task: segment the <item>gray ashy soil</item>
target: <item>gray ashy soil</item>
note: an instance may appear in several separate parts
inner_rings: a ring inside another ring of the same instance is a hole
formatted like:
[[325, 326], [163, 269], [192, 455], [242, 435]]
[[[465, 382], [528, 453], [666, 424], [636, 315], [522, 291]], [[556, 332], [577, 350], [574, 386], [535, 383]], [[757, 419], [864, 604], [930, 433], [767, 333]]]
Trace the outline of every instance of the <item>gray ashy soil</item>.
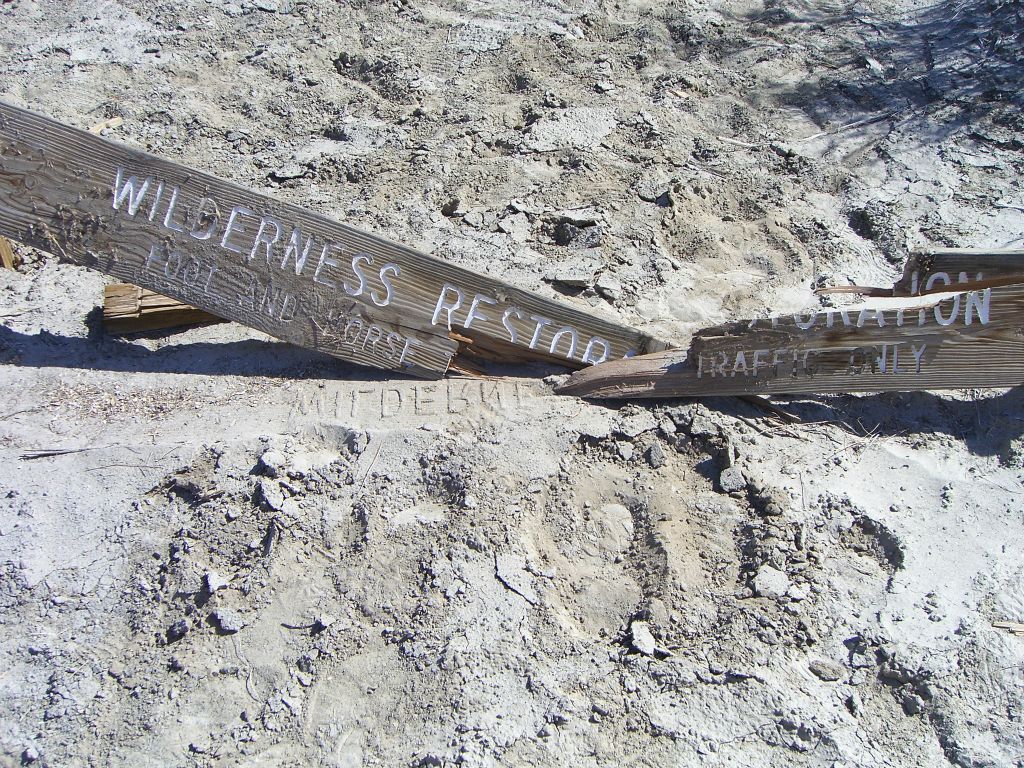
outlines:
[[[608, 406], [555, 397], [541, 380], [417, 384], [342, 365], [228, 324], [120, 341], [103, 335], [95, 320], [105, 278], [24, 248], [25, 267], [0, 273], [0, 761], [12, 765], [539, 765], [1010, 766], [1024, 761], [1024, 640], [992, 624], [1024, 620], [1023, 394], [1019, 391], [811, 398], [786, 403], [802, 421], [789, 426], [738, 400]], [[908, 3], [440, 1], [72, 2], [17, 0], [0, 5], [1, 98], [85, 128], [121, 116], [110, 136], [684, 343], [693, 329], [733, 317], [805, 308], [815, 283], [892, 281], [907, 245], [1021, 245], [1020, 4], [1010, 2]], [[568, 223], [559, 210], [594, 209]]]

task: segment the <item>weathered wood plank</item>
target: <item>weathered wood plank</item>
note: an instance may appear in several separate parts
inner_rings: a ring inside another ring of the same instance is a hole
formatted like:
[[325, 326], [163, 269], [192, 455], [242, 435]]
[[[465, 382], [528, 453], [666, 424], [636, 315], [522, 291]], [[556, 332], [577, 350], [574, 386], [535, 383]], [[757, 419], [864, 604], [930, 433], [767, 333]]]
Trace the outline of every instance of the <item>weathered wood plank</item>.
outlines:
[[[295, 206], [252, 192], [209, 175], [116, 144], [21, 109], [0, 103], [0, 233], [229, 319], [233, 319], [286, 340], [351, 361], [429, 378], [443, 376], [455, 353], [503, 354], [511, 347], [521, 359], [548, 359], [573, 367], [666, 347], [650, 336], [453, 265]], [[448, 336], [452, 330], [465, 340], [460, 344]]]
[[223, 322], [222, 319], [177, 300], [135, 285], [117, 283], [104, 286], [103, 317], [104, 329], [110, 334], [124, 334], [158, 330], [196, 324]]
[[966, 290], [981, 287], [990, 287], [1024, 282], [1024, 250], [986, 250], [955, 248], [935, 248], [913, 252], [909, 257], [902, 277], [893, 287], [892, 296], [916, 296], [955, 290]]
[[7, 269], [15, 269], [17, 266], [17, 260], [10, 242], [0, 236], [0, 266]]
[[877, 297], [916, 296], [997, 286], [1024, 282], [1024, 250], [1012, 249], [995, 250], [956, 248], [932, 248], [914, 251], [909, 256], [902, 276], [891, 288], [860, 286], [835, 286], [818, 289], [817, 293], [842, 293]]
[[1016, 386], [1024, 383], [1024, 284], [945, 294], [939, 301], [920, 300], [910, 305], [849, 309], [719, 325], [696, 334], [687, 352], [667, 351], [625, 360], [613, 361], [575, 373], [558, 393], [597, 398], [645, 398], [749, 394], [787, 394], [874, 391], [934, 390], [955, 388]]

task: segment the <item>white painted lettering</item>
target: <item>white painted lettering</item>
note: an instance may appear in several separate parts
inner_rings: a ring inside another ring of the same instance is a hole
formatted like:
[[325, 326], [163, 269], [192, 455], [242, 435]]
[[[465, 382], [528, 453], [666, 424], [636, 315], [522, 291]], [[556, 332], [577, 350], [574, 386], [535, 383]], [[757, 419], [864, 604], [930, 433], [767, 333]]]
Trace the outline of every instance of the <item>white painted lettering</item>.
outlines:
[[181, 233], [185, 231], [185, 227], [176, 223], [173, 219], [180, 191], [178, 187], [174, 187], [171, 194], [171, 198], [168, 205], [163, 222], [164, 227], [172, 231]]
[[[446, 282], [442, 288], [441, 293], [436, 304], [432, 319], [432, 325], [437, 325], [441, 315], [442, 311], [446, 312], [446, 326], [450, 331], [452, 327], [452, 312], [456, 310], [461, 306], [463, 299], [463, 295], [460, 289]], [[454, 303], [450, 303], [446, 301], [446, 297], [449, 292], [453, 292], [455, 297]]]
[[915, 373], [920, 374], [921, 372], [921, 364], [922, 358], [927, 346], [926, 344], [922, 344], [919, 350], [914, 343], [911, 343], [911, 348], [913, 356], [915, 360]]
[[981, 291], [972, 291], [968, 293], [966, 298], [965, 321], [965, 325], [971, 325], [976, 311], [978, 320], [983, 325], [989, 324], [991, 296], [991, 288], [987, 288]]
[[498, 302], [491, 298], [481, 294], [476, 294], [471, 304], [465, 320], [462, 326], [467, 329], [471, 327], [474, 320], [486, 321], [490, 318], [478, 310], [481, 303], [490, 305], [494, 305]]
[[818, 318], [818, 314], [813, 312], [809, 313], [810, 320], [806, 320], [800, 313], [795, 313], [793, 316], [794, 323], [796, 327], [802, 330], [808, 330], [814, 326]]
[[748, 374], [748, 369], [746, 361], [746, 356], [744, 351], [740, 350], [736, 354], [732, 369], [731, 376], [735, 377], [739, 371], [745, 376]]
[[553, 336], [549, 351], [550, 354], [555, 354], [560, 340], [563, 336], [568, 335], [570, 339], [569, 349], [565, 356], [568, 359], [572, 359], [576, 353], [578, 339], [576, 330], [569, 326], [564, 326], [557, 331]]
[[[259, 227], [251, 250], [247, 260], [251, 262], [257, 253], [261, 244], [265, 245], [265, 251], [266, 255], [265, 260], [268, 266], [271, 264], [272, 256], [272, 246], [279, 240], [282, 229], [282, 225], [274, 219], [266, 216], [261, 218]], [[269, 226], [273, 226], [274, 233], [272, 238], [268, 237], [268, 232]]]
[[529, 346], [530, 349], [535, 349], [537, 346], [544, 328], [554, 322], [550, 319], [536, 315], [530, 315], [530, 319], [535, 321], [537, 324]]
[[[602, 338], [594, 336], [590, 339], [585, 350], [582, 360], [583, 363], [598, 364], [607, 360], [611, 350], [609, 342]], [[595, 356], [595, 349], [599, 344], [601, 348], [600, 356]]]
[[933, 288], [936, 282], [940, 280], [942, 281], [944, 285], [949, 286], [952, 282], [948, 274], [944, 272], [937, 272], [930, 275], [927, 280], [925, 286], [925, 291], [930, 292]]
[[381, 307], [389, 305], [392, 300], [394, 293], [393, 285], [389, 279], [389, 274], [396, 277], [401, 274], [401, 270], [398, 264], [390, 262], [382, 266], [379, 272], [379, 278], [386, 291], [384, 298], [380, 298], [379, 294], [375, 291], [370, 291], [370, 297], [374, 304]]
[[243, 206], [234, 206], [231, 211], [221, 241], [221, 245], [224, 249], [238, 254], [242, 253], [242, 248], [231, 243], [231, 236], [236, 232], [245, 232], [241, 227], [236, 227], [236, 222], [239, 215], [255, 216], [254, 212]]
[[164, 188], [164, 182], [159, 180], [156, 194], [148, 215], [148, 219], [151, 223], [154, 219], [161, 201]]
[[960, 294], [957, 294], [952, 297], [952, 308], [948, 317], [943, 317], [941, 310], [942, 302], [937, 303], [933, 309], [935, 320], [940, 326], [949, 326], [955, 322], [960, 311]]
[[135, 216], [153, 179], [149, 176], [140, 184], [137, 176], [130, 176], [127, 181], [123, 181], [124, 170], [118, 166], [113, 191], [113, 210], [119, 210], [126, 197], [128, 201], [127, 211], [130, 216]]
[[301, 275], [314, 243], [314, 236], [309, 236], [303, 244], [303, 234], [298, 227], [293, 227], [279, 267], [284, 271], [290, 258], [294, 262], [294, 272], [296, 276]]
[[354, 296], [360, 296], [366, 290], [367, 284], [367, 280], [365, 275], [360, 266], [362, 262], [372, 267], [373, 261], [372, 256], [362, 253], [354, 256], [351, 260], [351, 267], [359, 282], [358, 288], [354, 289], [345, 281], [342, 282], [342, 287], [347, 294]]
[[859, 313], [856, 325], [858, 328], [862, 328], [871, 316], [875, 317], [878, 327], [885, 327], [886, 323], [883, 310], [880, 309], [862, 308]]
[[504, 311], [502, 318], [502, 324], [508, 333], [511, 343], [515, 344], [518, 340], [518, 333], [516, 329], [510, 321], [513, 316], [517, 319], [522, 319], [523, 315], [522, 311], [515, 307], [509, 307]]
[[[219, 223], [220, 214], [216, 202], [211, 198], [205, 197], [200, 200], [197, 208], [194, 222], [190, 230], [190, 236], [198, 240], [204, 241], [212, 238], [215, 233]], [[207, 227], [200, 230], [200, 225], [205, 222]]]
[[753, 351], [752, 360], [752, 373], [755, 378], [758, 374], [758, 368], [766, 363], [763, 357], [770, 351], [767, 349], [758, 349]]
[[333, 252], [340, 252], [343, 248], [335, 243], [327, 243], [323, 247], [313, 278], [314, 283], [320, 284], [332, 289], [337, 287], [334, 281], [326, 277], [321, 277], [322, 270], [326, 267], [338, 267], [339, 261], [330, 257], [329, 254]]

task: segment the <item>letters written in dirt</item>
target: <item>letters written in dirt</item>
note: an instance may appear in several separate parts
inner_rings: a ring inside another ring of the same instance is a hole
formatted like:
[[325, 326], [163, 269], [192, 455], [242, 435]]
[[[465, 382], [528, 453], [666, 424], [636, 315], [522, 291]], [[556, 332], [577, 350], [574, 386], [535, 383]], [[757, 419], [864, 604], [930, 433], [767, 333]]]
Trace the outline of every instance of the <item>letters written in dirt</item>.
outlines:
[[514, 361], [547, 360], [574, 368], [666, 347], [651, 337], [453, 265], [374, 235], [175, 164], [104, 140], [18, 108], [0, 103], [0, 233], [223, 317], [238, 321], [282, 339], [347, 360], [433, 379], [444, 375], [456, 353]]

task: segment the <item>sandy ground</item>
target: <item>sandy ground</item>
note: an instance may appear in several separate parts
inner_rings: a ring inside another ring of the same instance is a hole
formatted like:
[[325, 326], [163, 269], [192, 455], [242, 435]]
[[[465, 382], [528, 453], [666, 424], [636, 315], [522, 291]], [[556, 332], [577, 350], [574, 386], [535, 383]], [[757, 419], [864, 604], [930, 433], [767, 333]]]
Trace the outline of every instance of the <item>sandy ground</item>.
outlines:
[[[26, 265], [0, 279], [0, 763], [43, 765], [1018, 766], [1024, 764], [1024, 640], [992, 624], [1023, 620], [1024, 398], [1021, 391], [821, 397], [779, 402], [800, 419], [792, 425], [737, 399], [604, 405], [557, 397], [539, 377], [421, 383], [338, 363], [229, 324], [121, 340], [104, 335], [96, 317], [105, 277], [20, 247]], [[911, 245], [1021, 246], [1020, 5], [1010, 2], [908, 3], [439, 1], [185, 0], [179, 3], [16, 1], [0, 4], [0, 97], [83, 128], [120, 116], [109, 136], [685, 344], [693, 330], [728, 319], [815, 306], [810, 288], [821, 283], [889, 283]], [[559, 230], [551, 212], [591, 206], [597, 225]]]

